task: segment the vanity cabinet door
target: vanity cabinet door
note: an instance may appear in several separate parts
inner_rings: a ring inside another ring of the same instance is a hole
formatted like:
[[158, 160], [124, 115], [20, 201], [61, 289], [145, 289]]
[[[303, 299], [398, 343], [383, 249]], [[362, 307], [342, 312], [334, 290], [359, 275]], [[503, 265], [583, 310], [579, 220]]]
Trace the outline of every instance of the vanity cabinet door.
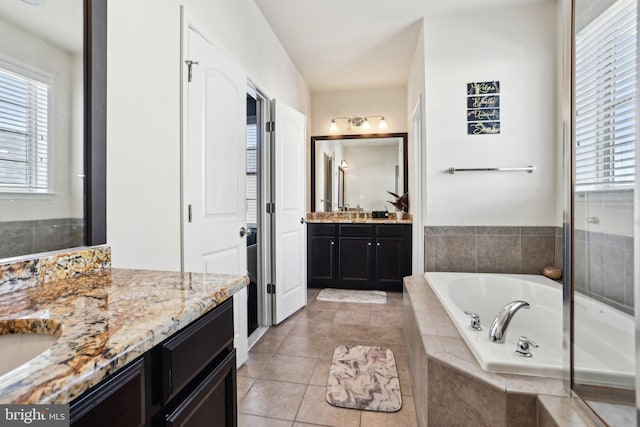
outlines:
[[323, 287], [334, 284], [336, 278], [336, 272], [337, 246], [338, 248], [335, 224], [318, 224], [310, 223], [307, 227], [308, 234], [307, 243], [307, 281], [309, 286], [316, 286]]
[[360, 289], [368, 289], [372, 278], [372, 241], [371, 237], [347, 237], [339, 236], [338, 283]]
[[235, 349], [222, 362], [202, 380], [194, 390], [190, 393], [174, 408], [165, 416], [163, 425], [167, 427], [187, 427], [214, 426], [235, 427], [237, 423], [237, 397]]
[[143, 359], [140, 359], [93, 388], [84, 394], [70, 405], [71, 425], [75, 427], [110, 427], [114, 426], [129, 427], [139, 427], [145, 425], [145, 390], [144, 367]]
[[411, 230], [410, 226], [402, 225], [377, 225], [376, 230], [375, 251], [376, 251], [374, 271], [374, 285], [375, 289], [394, 291], [402, 291], [402, 278], [411, 274]]
[[376, 241], [376, 255], [375, 276], [376, 288], [387, 290], [402, 291], [402, 279], [405, 274], [404, 264], [407, 257], [405, 249], [405, 240], [401, 238], [378, 238]]
[[309, 253], [308, 260], [308, 282], [315, 282], [320, 284], [333, 282], [335, 279], [335, 263], [336, 237], [310, 237], [308, 240], [308, 249]]

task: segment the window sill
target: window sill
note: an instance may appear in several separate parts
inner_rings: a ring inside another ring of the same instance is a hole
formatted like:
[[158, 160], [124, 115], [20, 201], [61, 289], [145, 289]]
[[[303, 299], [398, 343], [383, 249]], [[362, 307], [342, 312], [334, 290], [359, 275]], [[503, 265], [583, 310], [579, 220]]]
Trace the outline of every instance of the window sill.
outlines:
[[14, 191], [16, 192], [6, 191], [2, 191], [0, 194], [0, 199], [49, 199], [54, 197], [58, 194], [51, 192], [22, 192]]

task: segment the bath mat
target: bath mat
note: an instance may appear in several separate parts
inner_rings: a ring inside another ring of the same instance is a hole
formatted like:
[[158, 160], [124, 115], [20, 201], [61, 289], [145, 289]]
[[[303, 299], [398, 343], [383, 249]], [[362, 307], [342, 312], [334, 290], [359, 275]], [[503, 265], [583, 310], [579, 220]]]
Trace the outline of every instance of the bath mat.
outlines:
[[393, 353], [390, 349], [382, 347], [359, 346], [343, 345], [335, 349], [329, 375], [326, 393], [326, 401], [333, 406], [363, 410], [386, 412], [395, 412], [401, 409], [402, 401], [398, 374]]
[[339, 302], [360, 303], [383, 304], [387, 303], [387, 297], [386, 292], [382, 291], [352, 290], [347, 290], [327, 288], [326, 289], [322, 289], [316, 298], [317, 300]]

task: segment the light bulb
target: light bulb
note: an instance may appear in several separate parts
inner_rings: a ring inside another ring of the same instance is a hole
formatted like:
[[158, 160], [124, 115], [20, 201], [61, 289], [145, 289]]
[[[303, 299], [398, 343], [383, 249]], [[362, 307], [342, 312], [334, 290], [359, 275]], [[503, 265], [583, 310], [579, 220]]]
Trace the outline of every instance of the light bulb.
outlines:
[[369, 122], [367, 118], [365, 117], [363, 122], [362, 124], [362, 128], [366, 130], [369, 130], [371, 127]]
[[378, 129], [388, 129], [388, 125], [384, 117], [383, 116], [378, 124]]
[[332, 118], [331, 123], [329, 129], [331, 131], [338, 131], [338, 127], [336, 122]]

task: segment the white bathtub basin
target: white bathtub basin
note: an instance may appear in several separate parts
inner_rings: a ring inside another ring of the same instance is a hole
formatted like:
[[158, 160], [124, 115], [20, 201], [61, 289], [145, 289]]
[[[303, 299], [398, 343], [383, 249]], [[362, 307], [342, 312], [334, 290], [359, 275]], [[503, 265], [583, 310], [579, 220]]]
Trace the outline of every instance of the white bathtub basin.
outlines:
[[[563, 378], [563, 357], [562, 286], [542, 276], [532, 275], [467, 273], [425, 273], [425, 277], [452, 319], [458, 330], [481, 366], [488, 371]], [[634, 331], [634, 318], [603, 304], [576, 294], [575, 306], [577, 322], [574, 333], [576, 344], [574, 358], [576, 369], [575, 374], [578, 381], [602, 385], [631, 386], [635, 384], [633, 355]], [[516, 313], [507, 329], [505, 344], [492, 343], [488, 337], [491, 324], [500, 308], [513, 300], [523, 300], [530, 303], [530, 309], [521, 309]], [[514, 353], [519, 336], [527, 336], [540, 346], [531, 350], [533, 357], [525, 358]], [[464, 314], [464, 310], [479, 313], [484, 330], [476, 331], [469, 328], [470, 318]]]

